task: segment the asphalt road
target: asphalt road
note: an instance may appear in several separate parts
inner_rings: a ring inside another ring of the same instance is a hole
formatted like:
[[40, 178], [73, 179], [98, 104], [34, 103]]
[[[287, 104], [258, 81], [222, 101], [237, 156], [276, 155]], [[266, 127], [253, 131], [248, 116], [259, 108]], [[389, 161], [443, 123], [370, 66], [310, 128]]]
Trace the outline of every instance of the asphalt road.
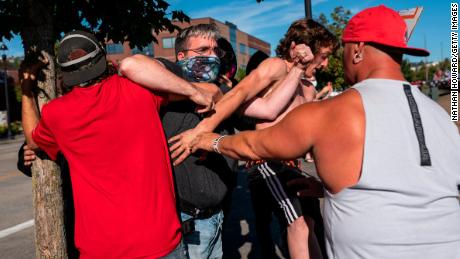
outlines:
[[[22, 138], [7, 142], [0, 140], [0, 258], [4, 259], [17, 258], [25, 259], [30, 258], [34, 258], [34, 229], [30, 221], [33, 217], [32, 186], [31, 179], [19, 172], [16, 168], [17, 152], [24, 139]], [[26, 222], [26, 227], [20, 231], [12, 230], [13, 233], [8, 235], [5, 230], [17, 225]]]

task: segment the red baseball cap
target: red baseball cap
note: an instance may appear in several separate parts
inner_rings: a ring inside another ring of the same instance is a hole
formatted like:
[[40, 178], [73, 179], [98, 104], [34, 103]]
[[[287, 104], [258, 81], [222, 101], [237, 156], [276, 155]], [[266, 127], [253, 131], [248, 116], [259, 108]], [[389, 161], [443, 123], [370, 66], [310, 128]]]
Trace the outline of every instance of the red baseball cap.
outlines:
[[364, 10], [353, 16], [348, 23], [344, 30], [342, 38], [342, 43], [355, 42], [369, 42], [379, 44], [400, 50], [402, 53], [415, 56], [427, 56], [431, 53], [424, 49], [408, 47], [407, 45], [406, 24], [398, 12], [383, 5], [372, 7]]

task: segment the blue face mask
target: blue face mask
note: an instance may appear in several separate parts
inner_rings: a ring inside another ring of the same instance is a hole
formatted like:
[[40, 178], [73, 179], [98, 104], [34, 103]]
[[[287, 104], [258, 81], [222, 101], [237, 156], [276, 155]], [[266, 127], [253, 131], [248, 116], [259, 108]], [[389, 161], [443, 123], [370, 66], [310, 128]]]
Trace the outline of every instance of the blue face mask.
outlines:
[[219, 73], [220, 65], [220, 58], [213, 56], [193, 56], [195, 57], [186, 58], [177, 62], [177, 63], [181, 68], [185, 76], [189, 81], [194, 82], [211, 82], [215, 81]]

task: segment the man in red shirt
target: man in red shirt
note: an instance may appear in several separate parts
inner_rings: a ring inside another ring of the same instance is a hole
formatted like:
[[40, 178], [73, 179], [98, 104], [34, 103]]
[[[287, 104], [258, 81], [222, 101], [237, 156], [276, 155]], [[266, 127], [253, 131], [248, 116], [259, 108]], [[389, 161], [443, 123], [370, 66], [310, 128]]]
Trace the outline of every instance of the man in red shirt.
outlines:
[[[57, 56], [57, 62], [60, 66], [64, 85], [74, 87], [69, 93], [52, 101], [43, 107], [40, 120], [35, 109], [32, 88], [36, 86], [36, 76], [40, 66], [31, 66], [21, 71], [21, 82], [23, 93], [23, 127], [29, 147], [42, 149], [54, 160], [60, 151], [68, 159], [73, 189], [75, 208], [75, 242], [82, 258], [157, 258], [170, 255], [176, 248], [180, 249], [181, 231], [176, 209], [174, 188], [167, 145], [158, 113], [160, 106], [169, 100], [178, 98], [174, 94], [189, 98], [199, 105], [205, 105], [204, 111], [210, 110], [212, 102], [212, 97], [195, 86], [180, 79], [166, 69], [158, 62], [150, 62], [145, 67], [146, 77], [142, 82], [145, 87], [155, 90], [171, 93], [160, 95], [145, 88], [136, 83], [118, 75], [108, 76], [105, 51], [93, 35], [79, 31], [68, 33], [61, 41]], [[139, 57], [125, 59], [120, 68], [122, 74], [125, 67], [138, 61]], [[180, 259], [183, 253], [175, 257]]]

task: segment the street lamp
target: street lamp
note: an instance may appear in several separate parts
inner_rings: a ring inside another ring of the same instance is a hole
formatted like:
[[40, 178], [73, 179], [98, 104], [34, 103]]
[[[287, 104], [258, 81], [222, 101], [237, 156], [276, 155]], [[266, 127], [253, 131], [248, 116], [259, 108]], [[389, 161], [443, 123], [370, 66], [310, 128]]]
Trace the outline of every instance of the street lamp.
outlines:
[[7, 115], [6, 113], [7, 121], [7, 130], [8, 128], [7, 136], [9, 139], [13, 138], [12, 132], [11, 131], [10, 112], [9, 102], [8, 87], [8, 83], [7, 64], [7, 57], [6, 52], [8, 49], [6, 45], [2, 43], [0, 47], [0, 51], [2, 51], [2, 60], [4, 64], [4, 79], [5, 96]]

